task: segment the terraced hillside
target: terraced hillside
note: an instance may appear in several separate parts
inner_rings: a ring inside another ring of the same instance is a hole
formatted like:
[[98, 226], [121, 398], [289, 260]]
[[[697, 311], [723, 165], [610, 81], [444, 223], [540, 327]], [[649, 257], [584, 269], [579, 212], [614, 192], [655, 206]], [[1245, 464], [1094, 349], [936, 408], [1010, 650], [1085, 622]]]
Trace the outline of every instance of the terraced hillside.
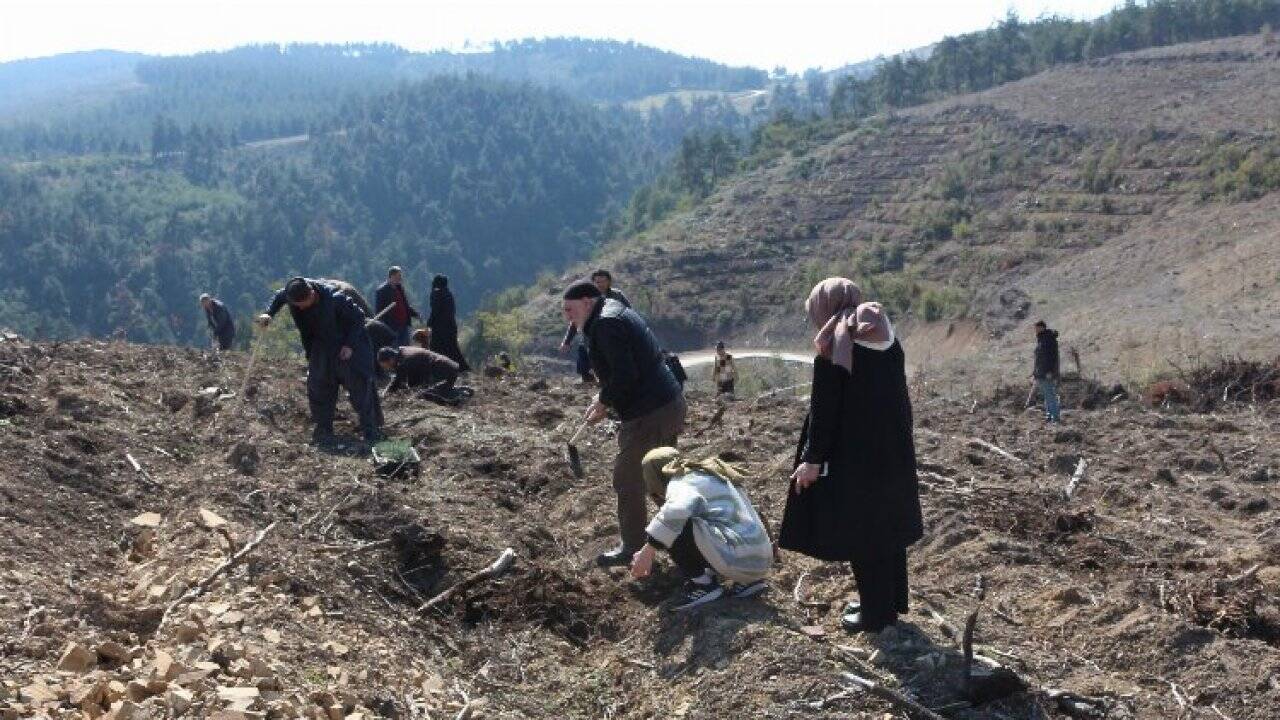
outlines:
[[[595, 263], [615, 268], [621, 286], [647, 310], [671, 346], [701, 346], [720, 336], [749, 345], [803, 344], [807, 331], [800, 321], [800, 298], [814, 280], [836, 272], [862, 278], [872, 294], [909, 315], [918, 332], [935, 320], [970, 329], [965, 349], [990, 355], [1009, 368], [1026, 343], [1019, 329], [1037, 315], [1065, 325], [1064, 339], [1105, 366], [1142, 369], [1154, 344], [1168, 343], [1170, 330], [1180, 333], [1179, 350], [1207, 352], [1229, 343], [1230, 352], [1261, 353], [1275, 342], [1280, 305], [1280, 249], [1262, 239], [1280, 230], [1268, 192], [1274, 185], [1276, 139], [1262, 117], [1280, 111], [1280, 98], [1262, 76], [1280, 71], [1280, 56], [1257, 36], [1149, 51], [1057, 70], [984, 93], [869, 121], [827, 143], [738, 177], [692, 211], [609, 249]], [[1225, 270], [1238, 272], [1247, 282], [1223, 282]], [[1224, 111], [1245, 105], [1252, 113], [1236, 117]], [[535, 312], [548, 319], [552, 302], [542, 302]], [[1222, 292], [1207, 298], [1200, 292], [1207, 283]], [[1142, 306], [1140, 325], [1127, 310]], [[1257, 314], [1242, 321], [1241, 308]]]

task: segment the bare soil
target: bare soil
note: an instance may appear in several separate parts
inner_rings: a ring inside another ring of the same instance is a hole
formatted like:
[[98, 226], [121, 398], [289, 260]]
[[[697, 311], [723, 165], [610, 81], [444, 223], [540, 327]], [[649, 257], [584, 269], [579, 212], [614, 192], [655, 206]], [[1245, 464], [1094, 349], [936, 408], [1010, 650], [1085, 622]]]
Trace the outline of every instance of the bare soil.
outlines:
[[[201, 396], [202, 387], [240, 388], [247, 357], [105, 343], [37, 345], [18, 340], [0, 348], [0, 705], [5, 717], [97, 717], [111, 702], [71, 705], [91, 685], [135, 717], [174, 717], [179, 686], [192, 694], [185, 717], [418, 717], [556, 718], [905, 717], [884, 700], [848, 689], [842, 671], [872, 677], [953, 718], [1068, 718], [1046, 688], [1098, 698], [1107, 717], [1273, 718], [1280, 701], [1280, 442], [1280, 408], [1274, 403], [1221, 403], [1211, 415], [1165, 409], [1069, 382], [1065, 424], [1049, 427], [1023, 405], [1025, 386], [974, 394], [952, 380], [920, 373], [913, 380], [928, 536], [912, 550], [913, 610], [896, 629], [873, 636], [841, 632], [838, 611], [855, 592], [847, 569], [786, 554], [761, 599], [725, 600], [686, 616], [666, 611], [665, 601], [680, 582], [669, 565], [644, 583], [592, 566], [592, 557], [616, 538], [608, 471], [614, 443], [606, 426], [580, 443], [588, 477], [575, 481], [564, 460], [564, 443], [592, 391], [566, 379], [531, 373], [478, 380], [475, 400], [457, 409], [394, 398], [386, 407], [390, 432], [412, 440], [425, 460], [418, 477], [380, 479], [366, 459], [311, 448], [299, 362], [272, 363], [248, 384], [247, 397]], [[717, 423], [715, 399], [694, 390], [686, 450], [722, 454], [752, 471], [746, 490], [776, 525], [805, 402], [794, 395], [732, 401]], [[975, 707], [960, 693], [961, 660], [953, 630], [976, 608], [976, 651], [1012, 668], [1031, 688]], [[491, 562], [508, 546], [518, 555], [513, 570], [427, 614], [416, 612], [423, 601]], [[199, 597], [164, 614], [166, 607], [273, 522], [262, 543]], [[80, 643], [97, 661], [84, 671], [55, 671], [67, 643]], [[1081, 458], [1087, 467], [1069, 499], [1063, 492]], [[225, 531], [207, 529], [201, 508], [227, 520]], [[162, 652], [188, 672], [162, 678]], [[156, 528], [139, 527], [148, 511], [160, 515]]]

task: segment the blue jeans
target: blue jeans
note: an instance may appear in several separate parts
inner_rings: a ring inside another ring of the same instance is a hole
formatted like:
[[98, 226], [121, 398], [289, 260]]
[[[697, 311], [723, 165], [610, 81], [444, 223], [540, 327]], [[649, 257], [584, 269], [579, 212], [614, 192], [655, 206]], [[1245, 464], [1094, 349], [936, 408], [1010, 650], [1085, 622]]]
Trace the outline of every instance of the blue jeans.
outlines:
[[1060, 413], [1060, 407], [1057, 383], [1056, 379], [1046, 378], [1038, 378], [1037, 381], [1040, 392], [1044, 400], [1045, 410], [1045, 416], [1047, 420], [1057, 422], [1061, 420]]

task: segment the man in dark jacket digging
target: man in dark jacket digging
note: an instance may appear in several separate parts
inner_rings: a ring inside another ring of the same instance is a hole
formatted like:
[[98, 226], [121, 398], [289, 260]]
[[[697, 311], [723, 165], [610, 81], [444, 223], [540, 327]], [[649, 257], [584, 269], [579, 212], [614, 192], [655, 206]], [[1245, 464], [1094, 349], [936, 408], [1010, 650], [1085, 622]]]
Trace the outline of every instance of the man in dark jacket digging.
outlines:
[[374, 355], [365, 327], [365, 315], [354, 302], [323, 282], [295, 276], [275, 295], [266, 312], [258, 317], [258, 323], [265, 328], [281, 307], [288, 304], [308, 361], [307, 393], [312, 420], [315, 424], [313, 439], [317, 444], [326, 445], [333, 443], [333, 421], [339, 385], [346, 387], [352, 407], [357, 411], [365, 441], [370, 444], [381, 440], [382, 413], [374, 381]]
[[222, 302], [208, 294], [201, 294], [199, 300], [205, 312], [208, 326], [216, 341], [219, 349], [223, 351], [231, 349], [235, 336], [235, 326], [230, 313]]
[[1043, 320], [1039, 320], [1034, 325], [1036, 340], [1033, 375], [1044, 401], [1045, 409], [1045, 418], [1047, 422], [1061, 422], [1058, 383], [1060, 368], [1060, 362], [1057, 331], [1049, 329]]
[[621, 545], [597, 557], [598, 564], [606, 567], [627, 565], [646, 540], [646, 495], [641, 462], [648, 451], [660, 446], [673, 446], [685, 424], [686, 406], [681, 388], [667, 365], [657, 340], [640, 315], [620, 301], [606, 297], [594, 283], [582, 281], [570, 286], [563, 295], [564, 316], [585, 337], [592, 365], [600, 383], [600, 392], [586, 413], [586, 422], [597, 423], [612, 409], [622, 421], [618, 436], [619, 450], [613, 466], [613, 486], [617, 495], [617, 509]]
[[387, 281], [377, 288], [375, 294], [375, 314], [394, 304], [395, 306], [382, 316], [382, 321], [396, 333], [396, 346], [410, 346], [410, 331], [412, 319], [421, 315], [412, 307], [403, 286], [401, 267], [393, 266], [389, 269]]

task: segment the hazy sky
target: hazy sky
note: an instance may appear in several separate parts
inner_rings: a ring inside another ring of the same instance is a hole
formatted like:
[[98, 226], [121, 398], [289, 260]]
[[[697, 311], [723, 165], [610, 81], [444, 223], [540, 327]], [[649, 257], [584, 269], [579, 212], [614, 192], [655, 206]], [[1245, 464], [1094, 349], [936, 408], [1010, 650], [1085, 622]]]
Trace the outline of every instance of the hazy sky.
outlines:
[[1027, 19], [1050, 11], [1077, 18], [1094, 17], [1112, 8], [1119, 0], [888, 0], [884, 1], [782, 0], [505, 0], [169, 0], [0, 0], [0, 61], [101, 48], [172, 54], [227, 48], [253, 42], [336, 42], [387, 41], [412, 49], [460, 49], [465, 43], [562, 35], [629, 40], [728, 63], [771, 68], [780, 64], [795, 72], [813, 66], [830, 67], [924, 45], [950, 34], [985, 28], [1011, 8]]

